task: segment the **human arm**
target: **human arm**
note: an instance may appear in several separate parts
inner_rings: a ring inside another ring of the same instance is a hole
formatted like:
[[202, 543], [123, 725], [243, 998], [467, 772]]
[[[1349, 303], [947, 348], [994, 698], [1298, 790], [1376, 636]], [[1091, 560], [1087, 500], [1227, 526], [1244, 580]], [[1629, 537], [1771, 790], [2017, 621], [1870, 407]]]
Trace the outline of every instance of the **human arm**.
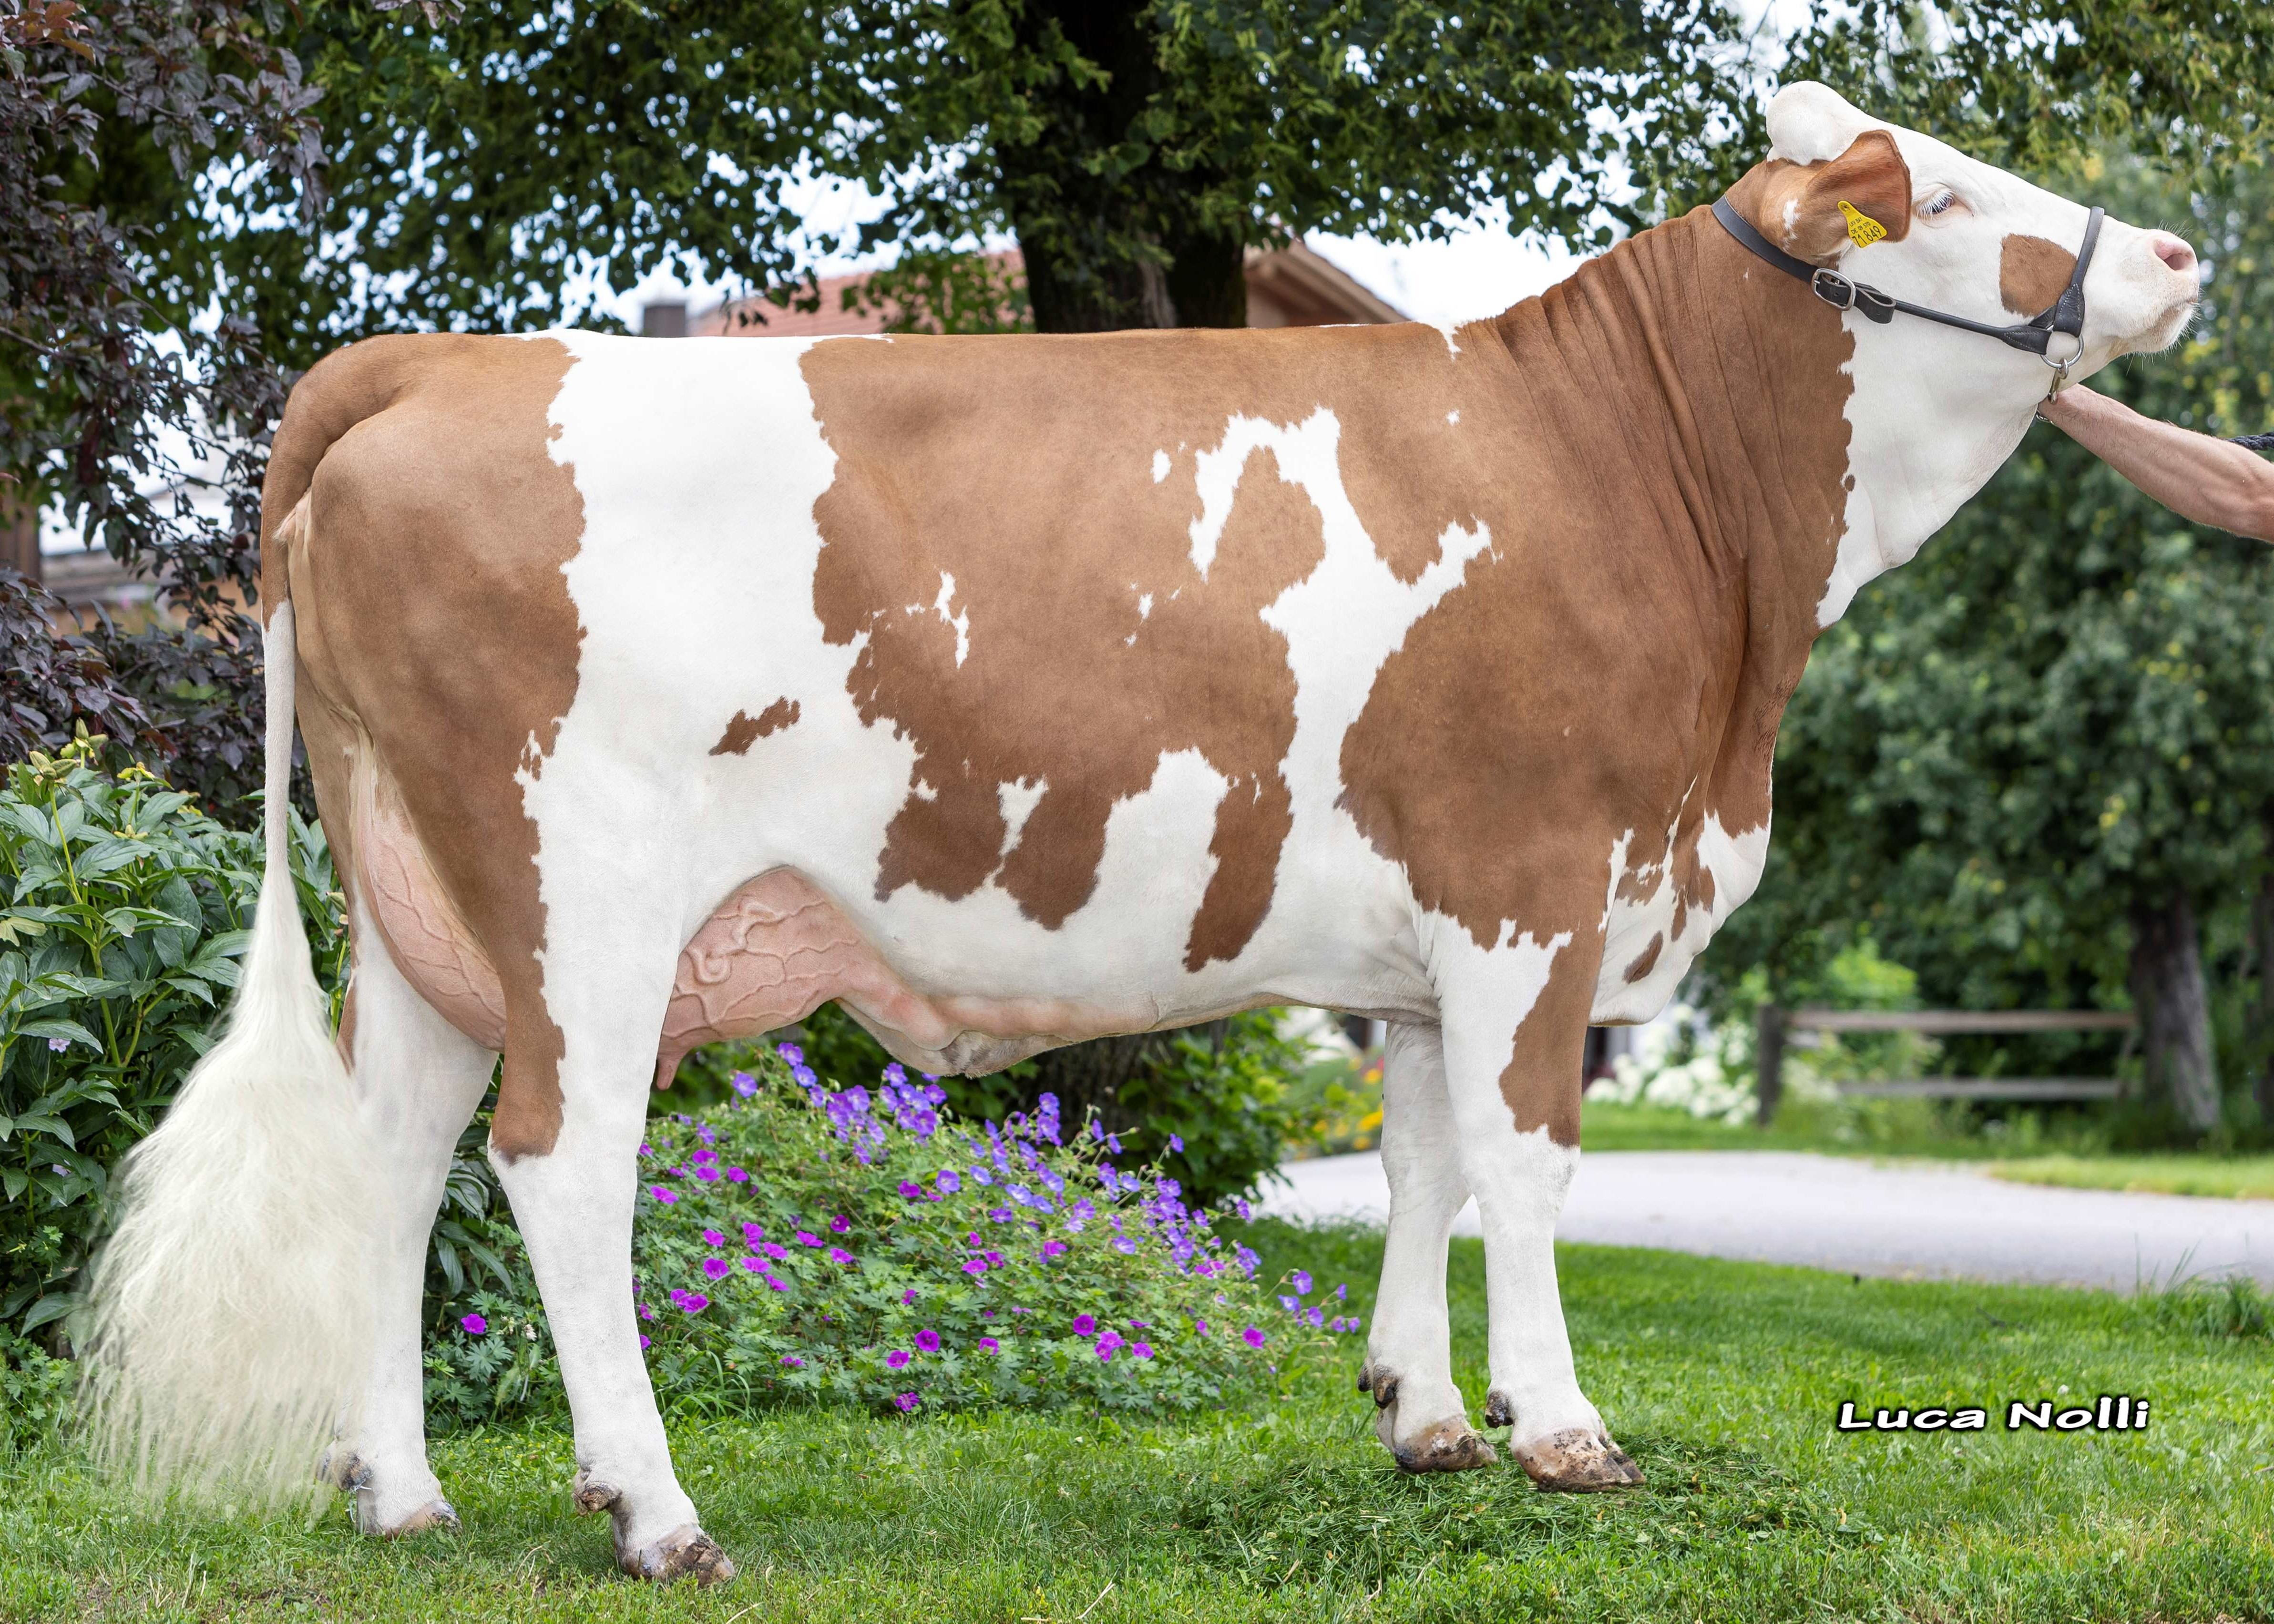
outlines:
[[2039, 412], [2156, 500], [2187, 520], [2262, 540], [2274, 541], [2274, 465], [2241, 446], [2142, 416], [2122, 403], [2080, 386], [2073, 386], [2042, 404]]

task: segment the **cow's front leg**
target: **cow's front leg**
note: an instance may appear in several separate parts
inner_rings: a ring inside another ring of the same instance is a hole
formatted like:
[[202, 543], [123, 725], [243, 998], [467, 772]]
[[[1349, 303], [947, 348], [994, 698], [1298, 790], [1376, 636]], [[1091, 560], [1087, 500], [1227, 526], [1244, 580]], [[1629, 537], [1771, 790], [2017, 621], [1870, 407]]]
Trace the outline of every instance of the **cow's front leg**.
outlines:
[[557, 1126], [546, 1144], [549, 1079], [537, 1065], [517, 1071], [516, 1035], [509, 1009], [507, 1064], [493, 1137], [493, 1157], [529, 1252], [547, 1313], [572, 1413], [578, 1472], [571, 1492], [576, 1511], [609, 1513], [618, 1565], [633, 1576], [715, 1583], [733, 1577], [734, 1566], [700, 1527], [695, 1507], [678, 1482], [640, 1346], [630, 1257], [638, 1155], [666, 989], [632, 1010], [621, 990], [583, 1000], [556, 996], [566, 1052], [558, 1067]]
[[1483, 953], [1464, 940], [1440, 986], [1449, 1096], [1463, 1172], [1478, 1201], [1487, 1256], [1491, 1387], [1485, 1416], [1487, 1426], [1509, 1426], [1510, 1452], [1542, 1490], [1596, 1491], [1640, 1483], [1641, 1472], [1613, 1440], [1578, 1383], [1558, 1292], [1554, 1247], [1555, 1229], [1578, 1161], [1579, 1077], [1600, 956], [1599, 940], [1563, 936], [1541, 945], [1525, 936]]
[[1378, 1404], [1377, 1433], [1405, 1471], [1457, 1470], [1487, 1465], [1495, 1458], [1491, 1446], [1472, 1427], [1451, 1372], [1447, 1297], [1448, 1239], [1452, 1223], [1469, 1197], [1446, 1086], [1440, 1033], [1433, 1026], [1394, 1025], [1389, 1027], [1385, 1056], [1382, 1155], [1389, 1186], [1390, 1206], [1382, 1278], [1359, 1385]]

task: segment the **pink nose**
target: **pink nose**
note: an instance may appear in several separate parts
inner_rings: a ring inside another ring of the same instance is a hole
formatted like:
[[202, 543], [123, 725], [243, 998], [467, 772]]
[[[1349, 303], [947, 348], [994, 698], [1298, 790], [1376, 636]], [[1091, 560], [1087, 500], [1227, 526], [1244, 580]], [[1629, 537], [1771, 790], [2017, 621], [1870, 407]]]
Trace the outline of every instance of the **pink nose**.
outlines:
[[2148, 233], [2151, 250], [2160, 260], [2172, 270], [2184, 274], [2195, 273], [2197, 262], [2195, 252], [2186, 241], [2171, 233], [2158, 230]]

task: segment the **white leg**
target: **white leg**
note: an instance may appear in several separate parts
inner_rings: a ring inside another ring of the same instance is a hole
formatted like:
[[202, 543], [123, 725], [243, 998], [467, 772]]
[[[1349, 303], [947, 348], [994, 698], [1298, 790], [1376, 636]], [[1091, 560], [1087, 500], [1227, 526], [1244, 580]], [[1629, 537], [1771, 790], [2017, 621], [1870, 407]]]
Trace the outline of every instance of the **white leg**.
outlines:
[[1486, 954], [1468, 951], [1440, 978], [1447, 1086], [1464, 1176], [1477, 1197], [1487, 1254], [1491, 1387], [1486, 1425], [1511, 1426], [1510, 1447], [1516, 1459], [1544, 1490], [1593, 1490], [1641, 1482], [1641, 1473], [1606, 1432], [1600, 1416], [1579, 1387], [1558, 1293], [1554, 1248], [1555, 1228], [1577, 1165], [1579, 1071], [1600, 950], [1564, 939], [1544, 946], [1523, 940]]
[[1469, 1425], [1461, 1395], [1451, 1376], [1446, 1287], [1449, 1229], [1471, 1192], [1461, 1167], [1458, 1137], [1447, 1094], [1442, 1051], [1436, 1027], [1390, 1025], [1386, 1042], [1382, 1154], [1391, 1195], [1382, 1273], [1360, 1383], [1379, 1406], [1376, 1432], [1407, 1471], [1463, 1470], [1491, 1462], [1494, 1450]]
[[380, 1160], [378, 1184], [388, 1203], [373, 1260], [377, 1272], [371, 1372], [358, 1435], [334, 1450], [329, 1474], [350, 1494], [357, 1528], [366, 1533], [398, 1536], [457, 1523], [426, 1459], [423, 1408], [422, 1301], [428, 1245], [456, 1139], [478, 1106], [493, 1073], [496, 1056], [457, 1031], [419, 996], [402, 976], [368, 918], [359, 916], [352, 990], [350, 1066], [370, 1142]]
[[546, 955], [546, 996], [566, 1043], [559, 1070], [561, 1128], [550, 1149], [492, 1158], [507, 1191], [541, 1289], [573, 1416], [578, 1470], [573, 1496], [578, 1511], [610, 1513], [619, 1566], [633, 1575], [660, 1580], [690, 1575], [704, 1584], [733, 1577], [734, 1565], [699, 1527], [696, 1508], [678, 1482], [639, 1343], [630, 1259], [637, 1153], [677, 944], [671, 944], [659, 978], [624, 974], [625, 958], [599, 958], [589, 966], [566, 951]]

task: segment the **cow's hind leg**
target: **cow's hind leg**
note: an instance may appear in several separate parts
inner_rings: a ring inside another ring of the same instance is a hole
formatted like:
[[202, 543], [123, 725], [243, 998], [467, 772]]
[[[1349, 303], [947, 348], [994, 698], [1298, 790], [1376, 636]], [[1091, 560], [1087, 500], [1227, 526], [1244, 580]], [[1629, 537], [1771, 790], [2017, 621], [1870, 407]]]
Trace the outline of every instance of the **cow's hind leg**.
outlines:
[[405, 981], [369, 919], [361, 918], [357, 933], [349, 1058], [370, 1143], [380, 1161], [379, 1184], [386, 1201], [381, 1241], [375, 1252], [375, 1315], [369, 1382], [356, 1432], [335, 1447], [328, 1470], [334, 1482], [349, 1494], [357, 1527], [365, 1533], [400, 1536], [457, 1523], [427, 1461], [423, 1413], [422, 1299], [428, 1246], [456, 1140], [486, 1093], [497, 1057], [452, 1026]]
[[1553, 952], [1525, 941], [1441, 981], [1448, 1088], [1465, 1177], [1477, 1197], [1486, 1244], [1491, 1383], [1486, 1425], [1510, 1427], [1510, 1452], [1542, 1490], [1598, 1491], [1641, 1482], [1641, 1472], [1609, 1437], [1599, 1413], [1579, 1386], [1557, 1287], [1554, 1232], [1577, 1163], [1579, 1075], [1598, 954], [1579, 944]]
[[553, 1034], [552, 1022], [508, 1010], [508, 1059], [491, 1147], [542, 1292], [574, 1420], [577, 1473], [571, 1497], [578, 1512], [610, 1514], [618, 1566], [633, 1576], [712, 1583], [732, 1578], [734, 1566], [700, 1527], [695, 1507], [678, 1481], [640, 1345], [630, 1256], [639, 1147], [677, 944], [662, 943], [660, 974], [647, 987], [622, 971], [635, 955], [609, 956], [621, 938], [588, 957], [568, 948], [547, 955], [546, 995], [559, 1020], [557, 1074], [530, 1061]]
[[1471, 1425], [1451, 1373], [1447, 1296], [1448, 1241], [1452, 1223], [1470, 1195], [1447, 1093], [1440, 1033], [1434, 1027], [1395, 1024], [1389, 1027], [1385, 1061], [1382, 1157], [1390, 1188], [1390, 1208], [1382, 1273], [1360, 1386], [1372, 1393], [1378, 1408], [1377, 1432], [1402, 1468], [1409, 1471], [1456, 1470], [1487, 1465], [1495, 1459], [1493, 1448]]

